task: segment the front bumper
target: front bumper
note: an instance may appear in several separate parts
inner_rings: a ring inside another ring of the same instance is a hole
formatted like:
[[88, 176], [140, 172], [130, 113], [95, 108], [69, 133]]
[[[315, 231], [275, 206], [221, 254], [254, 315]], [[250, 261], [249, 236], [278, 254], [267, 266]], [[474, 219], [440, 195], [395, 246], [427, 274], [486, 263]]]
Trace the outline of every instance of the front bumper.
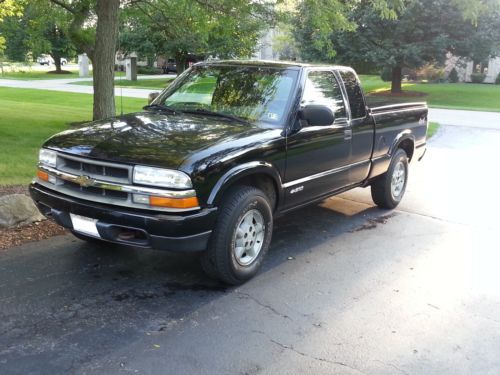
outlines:
[[[45, 216], [53, 218], [58, 224], [73, 231], [70, 213], [99, 220], [96, 225], [100, 236], [103, 240], [122, 244], [163, 250], [187, 252], [202, 251], [206, 249], [217, 215], [217, 208], [203, 209], [197, 212], [179, 215], [154, 212], [107, 205], [75, 198], [52, 191], [36, 183], [31, 183], [30, 188], [30, 194], [39, 209]], [[139, 234], [131, 238], [130, 233]], [[127, 236], [122, 235], [127, 232]]]

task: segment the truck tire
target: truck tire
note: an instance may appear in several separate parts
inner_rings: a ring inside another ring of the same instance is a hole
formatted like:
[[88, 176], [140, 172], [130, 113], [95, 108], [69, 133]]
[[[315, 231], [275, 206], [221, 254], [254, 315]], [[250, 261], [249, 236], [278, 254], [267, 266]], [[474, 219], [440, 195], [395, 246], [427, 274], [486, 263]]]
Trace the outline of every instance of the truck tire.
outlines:
[[406, 189], [408, 177], [408, 160], [406, 152], [402, 149], [398, 149], [393, 156], [387, 172], [377, 178], [371, 185], [371, 193], [373, 201], [378, 207], [388, 209], [393, 209], [399, 204], [402, 199]]
[[273, 222], [272, 210], [268, 198], [264, 192], [256, 188], [247, 186], [240, 186], [229, 191], [227, 195], [222, 202], [216, 225], [211, 237], [207, 251], [202, 254], [201, 263], [202, 267], [208, 276], [219, 279], [226, 283], [234, 285], [241, 284], [253, 277], [257, 273], [268, 250], [272, 238]]

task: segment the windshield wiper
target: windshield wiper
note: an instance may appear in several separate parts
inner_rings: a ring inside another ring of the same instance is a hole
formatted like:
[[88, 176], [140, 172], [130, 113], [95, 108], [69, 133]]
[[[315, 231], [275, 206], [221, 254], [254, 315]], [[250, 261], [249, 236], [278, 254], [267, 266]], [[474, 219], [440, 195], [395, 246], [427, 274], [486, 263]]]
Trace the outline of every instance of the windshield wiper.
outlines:
[[160, 104], [151, 104], [143, 107], [144, 110], [152, 109], [155, 110], [165, 111], [170, 113], [175, 114], [179, 113], [180, 111], [174, 109], [166, 105]]
[[248, 125], [250, 124], [250, 122], [240, 117], [234, 115], [218, 112], [205, 109], [201, 108], [197, 108], [195, 109], [183, 110], [183, 112], [202, 114], [206, 115], [219, 117], [233, 120]]

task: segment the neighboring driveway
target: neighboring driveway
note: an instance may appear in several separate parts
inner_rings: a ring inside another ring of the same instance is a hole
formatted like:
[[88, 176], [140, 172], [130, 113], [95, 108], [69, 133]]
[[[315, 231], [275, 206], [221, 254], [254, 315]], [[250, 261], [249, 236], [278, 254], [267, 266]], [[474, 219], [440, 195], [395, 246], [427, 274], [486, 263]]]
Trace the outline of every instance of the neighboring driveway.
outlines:
[[108, 245], [100, 248], [81, 242], [68, 235], [0, 252], [0, 374], [87, 373], [198, 374], [500, 374], [500, 255], [498, 243], [498, 150], [500, 130], [443, 126], [429, 144], [428, 152], [422, 163], [412, 163], [407, 194], [402, 204], [394, 211], [379, 210], [370, 202], [369, 189], [357, 189], [278, 219], [269, 255], [262, 272], [254, 279], [239, 288], [228, 288], [209, 280], [201, 273], [195, 257]]
[[[32, 80], [24, 80], [0, 79], [0, 87], [27, 88], [32, 89], [49, 90], [78, 93], [93, 94], [93, 87], [84, 85], [75, 85], [70, 83], [82, 81], [91, 81], [91, 78], [68, 78], [66, 79]], [[152, 92], [157, 92], [160, 90], [150, 89], [145, 89], [125, 88], [115, 87], [115, 96], [119, 96], [122, 95], [126, 97], [145, 98]], [[171, 74], [167, 75], [147, 75], [139, 76], [139, 81], [142, 79], [158, 79], [175, 78], [176, 74]], [[120, 76], [114, 79], [116, 82], [120, 81]]]

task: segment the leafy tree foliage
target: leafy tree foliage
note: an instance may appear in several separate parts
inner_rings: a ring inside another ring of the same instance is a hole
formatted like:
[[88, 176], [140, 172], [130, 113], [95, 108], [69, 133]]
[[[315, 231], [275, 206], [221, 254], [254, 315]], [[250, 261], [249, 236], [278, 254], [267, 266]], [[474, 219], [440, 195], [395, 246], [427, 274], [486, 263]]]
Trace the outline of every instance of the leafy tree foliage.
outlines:
[[[0, 26], [2, 26], [3, 20], [4, 22], [5, 17], [19, 17], [22, 15], [22, 11], [24, 6], [24, 1], [20, 0], [0, 0]], [[0, 27], [0, 57], [2, 57], [6, 48], [6, 41], [5, 30], [3, 27]]]
[[67, 34], [78, 50], [86, 53], [92, 62], [93, 68], [93, 82], [94, 90], [93, 117], [95, 120], [115, 116], [114, 83], [114, 72], [115, 54], [118, 37], [118, 30], [120, 5], [126, 5], [125, 1], [121, 4], [120, 0], [47, 0], [65, 11], [70, 18]]
[[29, 46], [27, 42], [28, 36], [27, 30], [28, 20], [26, 16], [11, 15], [13, 16], [7, 16], [3, 18], [3, 22], [0, 23], [0, 34], [2, 35], [5, 55], [9, 60], [16, 61], [25, 61], [29, 51]]
[[274, 12], [270, 4], [263, 2], [251, 2], [244, 0], [134, 0], [128, 10], [122, 33], [121, 45], [128, 51], [140, 51], [164, 55], [175, 58], [178, 70], [183, 71], [186, 66], [187, 59], [190, 54], [226, 58], [235, 57], [250, 56], [264, 27], [268, 27], [273, 21]]
[[[356, 20], [351, 17], [353, 11], [360, 6], [360, 1], [324, 0], [300, 0], [295, 11], [292, 23], [295, 25], [294, 34], [301, 49], [301, 56], [304, 60], [311, 61], [330, 61], [336, 56], [337, 52], [332, 36], [339, 32], [351, 32], [356, 30], [357, 26]], [[363, 0], [362, 3], [382, 19], [394, 19], [403, 5], [403, 0]]]
[[[329, 33], [327, 47], [319, 48], [306, 40], [299, 44], [304, 45], [304, 57], [315, 60], [334, 61], [351, 65], [370, 64], [379, 68], [387, 67], [392, 69], [392, 92], [401, 92], [401, 73], [403, 67], [416, 68], [430, 62], [443, 63], [447, 51], [459, 56], [477, 57], [483, 59], [493, 53], [495, 41], [500, 40], [500, 18], [496, 12], [495, 4], [499, 0], [407, 0], [403, 7], [395, 10], [396, 18], [383, 17], [370, 1], [363, 0], [352, 4], [345, 14], [348, 27], [337, 28]], [[304, 35], [300, 28], [297, 34]]]
[[26, 35], [26, 43], [29, 47], [34, 57], [44, 54], [48, 54], [53, 58], [57, 73], [61, 73], [61, 57], [71, 58], [76, 53], [75, 48], [69, 36], [67, 31], [70, 22], [70, 18], [66, 12], [59, 7], [51, 3], [48, 3], [44, 0], [36, 0], [30, 2], [26, 7], [24, 17], [28, 20], [25, 31]]

